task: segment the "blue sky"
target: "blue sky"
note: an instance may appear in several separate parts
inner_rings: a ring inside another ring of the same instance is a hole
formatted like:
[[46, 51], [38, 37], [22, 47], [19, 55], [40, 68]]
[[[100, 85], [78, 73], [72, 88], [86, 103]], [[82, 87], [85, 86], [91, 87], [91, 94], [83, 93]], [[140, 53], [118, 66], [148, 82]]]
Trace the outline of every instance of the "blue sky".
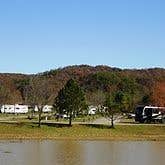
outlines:
[[69, 65], [87, 64], [92, 65], [106, 65], [123, 68], [138, 68], [161, 67], [165, 67], [165, 0], [0, 0], [0, 72], [10, 72], [31, 73], [35, 73]]

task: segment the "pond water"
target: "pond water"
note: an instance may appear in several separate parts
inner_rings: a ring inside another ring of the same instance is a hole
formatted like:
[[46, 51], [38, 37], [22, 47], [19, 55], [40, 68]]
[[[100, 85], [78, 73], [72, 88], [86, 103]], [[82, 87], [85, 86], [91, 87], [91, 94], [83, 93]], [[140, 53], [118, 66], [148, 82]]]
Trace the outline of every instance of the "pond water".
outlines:
[[62, 141], [12, 141], [0, 141], [0, 165], [165, 165], [165, 142], [134, 142], [130, 141], [126, 142], [106, 141], [69, 141], [66, 140]]

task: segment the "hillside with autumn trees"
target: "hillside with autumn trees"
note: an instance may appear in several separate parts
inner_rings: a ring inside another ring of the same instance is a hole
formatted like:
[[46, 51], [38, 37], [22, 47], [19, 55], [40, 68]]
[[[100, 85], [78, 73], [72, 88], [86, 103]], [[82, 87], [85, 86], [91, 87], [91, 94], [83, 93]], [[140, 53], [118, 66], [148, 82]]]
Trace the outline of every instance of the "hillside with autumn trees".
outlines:
[[[101, 105], [104, 103], [106, 93], [119, 92], [123, 99], [124, 104], [127, 111], [132, 110], [136, 105], [140, 104], [161, 106], [165, 106], [165, 69], [161, 68], [143, 69], [124, 69], [114, 68], [106, 66], [96, 66], [96, 67], [85, 65], [75, 65], [48, 71], [41, 73], [32, 75], [1, 73], [0, 76], [0, 104], [11, 104], [20, 103], [24, 104], [28, 103], [27, 100], [27, 96], [31, 88], [40, 88], [39, 86], [42, 82], [46, 82], [46, 88], [48, 88], [51, 93], [51, 97], [48, 101], [48, 104], [53, 104], [55, 98], [60, 90], [65, 84], [71, 78], [76, 80], [85, 93], [86, 100], [89, 105]], [[32, 82], [35, 78], [36, 83]]]

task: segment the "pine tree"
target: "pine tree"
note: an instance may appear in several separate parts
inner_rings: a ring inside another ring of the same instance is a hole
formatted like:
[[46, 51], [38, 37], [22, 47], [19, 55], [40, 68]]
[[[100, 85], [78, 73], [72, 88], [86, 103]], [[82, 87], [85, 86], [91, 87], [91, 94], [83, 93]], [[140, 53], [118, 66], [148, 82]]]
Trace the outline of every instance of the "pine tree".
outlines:
[[56, 107], [59, 112], [59, 113], [63, 113], [64, 109], [66, 111], [68, 116], [69, 116], [69, 126], [73, 125], [72, 124], [72, 118], [83, 108], [86, 103], [85, 104], [85, 99], [84, 94], [82, 90], [79, 86], [75, 80], [71, 79], [70, 79], [63, 88], [59, 91], [58, 95], [55, 100], [54, 106]]

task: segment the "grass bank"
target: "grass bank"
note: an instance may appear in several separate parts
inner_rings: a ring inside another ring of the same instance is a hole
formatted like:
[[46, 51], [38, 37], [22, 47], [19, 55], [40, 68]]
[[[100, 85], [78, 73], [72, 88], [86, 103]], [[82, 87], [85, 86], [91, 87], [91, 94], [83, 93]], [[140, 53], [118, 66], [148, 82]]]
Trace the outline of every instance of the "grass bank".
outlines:
[[57, 140], [61, 139], [80, 140], [142, 140], [161, 141], [165, 141], [165, 126], [151, 125], [117, 125], [115, 129], [111, 129], [107, 126], [101, 125], [74, 125], [71, 127], [66, 126], [68, 125], [58, 125], [50, 126], [44, 125], [40, 128], [37, 127], [37, 125], [29, 123], [7, 124], [2, 123], [4, 124], [0, 124], [0, 140]]

